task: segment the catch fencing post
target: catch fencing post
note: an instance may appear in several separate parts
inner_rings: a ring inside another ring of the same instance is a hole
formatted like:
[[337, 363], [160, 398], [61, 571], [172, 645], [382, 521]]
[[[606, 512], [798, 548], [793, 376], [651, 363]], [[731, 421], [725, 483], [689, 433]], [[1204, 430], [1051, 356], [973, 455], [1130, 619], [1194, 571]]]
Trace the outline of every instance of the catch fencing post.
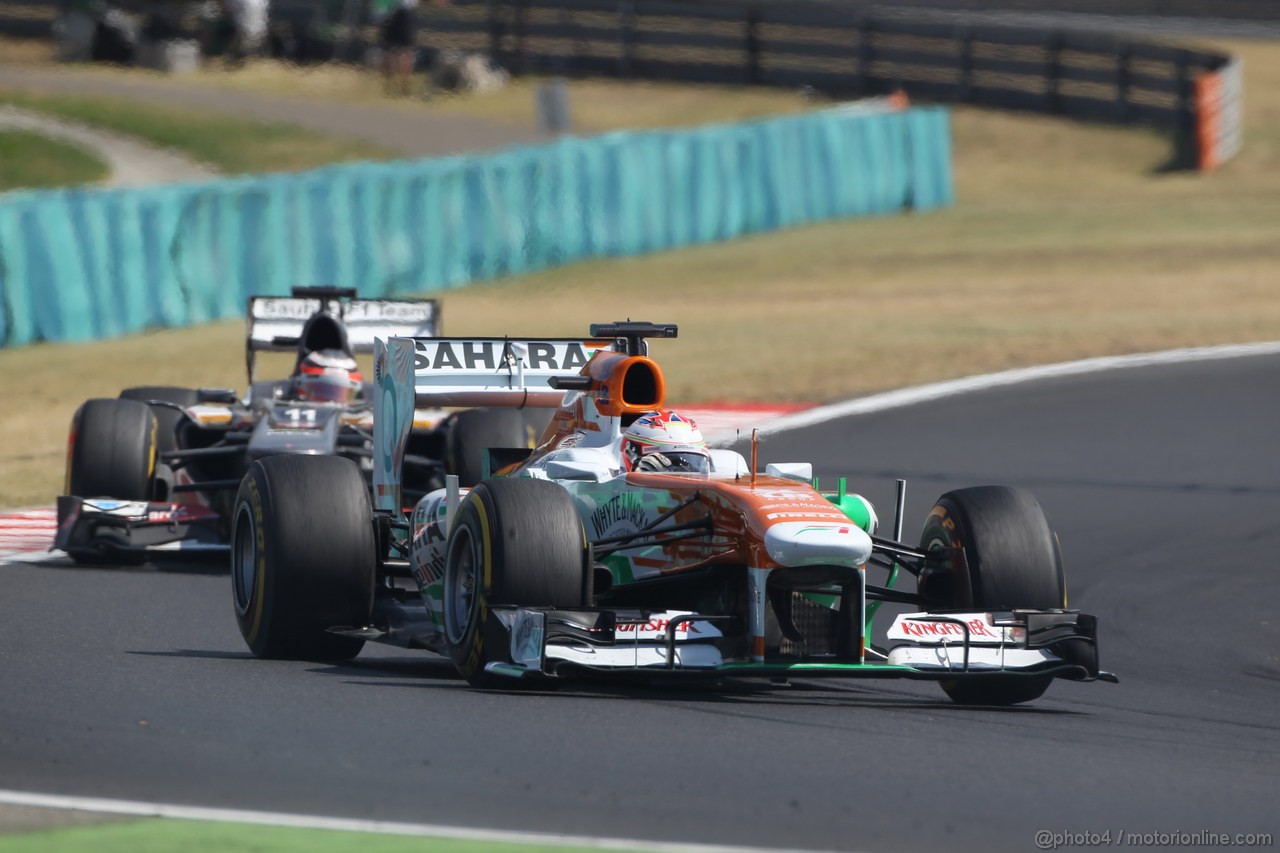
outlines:
[[1063, 45], [1063, 38], [1061, 32], [1055, 30], [1049, 34], [1046, 46], [1047, 55], [1046, 60], [1046, 103], [1047, 111], [1052, 114], [1058, 114], [1062, 112], [1061, 94], [1061, 79], [1062, 75], [1061, 56]]
[[762, 79], [760, 64], [760, 43], [758, 30], [760, 22], [759, 10], [753, 7], [747, 10], [745, 39], [747, 64], [747, 82], [753, 85], [759, 85]]
[[1132, 120], [1132, 105], [1130, 99], [1131, 73], [1130, 65], [1131, 57], [1131, 46], [1127, 41], [1118, 46], [1117, 55], [1116, 82], [1116, 105], [1121, 120], [1126, 122]]
[[635, 50], [635, 12], [634, 3], [629, 0], [620, 0], [618, 8], [619, 28], [621, 36], [621, 54], [619, 60], [619, 75], [624, 78], [631, 77]]
[[864, 96], [869, 93], [871, 84], [871, 70], [874, 54], [874, 19], [865, 16], [859, 22], [857, 28], [859, 36], [857, 89], [860, 96]]
[[957, 101], [968, 102], [972, 97], [973, 73], [973, 44], [974, 38], [972, 26], [959, 26], [956, 31], [956, 39], [959, 50], [959, 80], [957, 86]]

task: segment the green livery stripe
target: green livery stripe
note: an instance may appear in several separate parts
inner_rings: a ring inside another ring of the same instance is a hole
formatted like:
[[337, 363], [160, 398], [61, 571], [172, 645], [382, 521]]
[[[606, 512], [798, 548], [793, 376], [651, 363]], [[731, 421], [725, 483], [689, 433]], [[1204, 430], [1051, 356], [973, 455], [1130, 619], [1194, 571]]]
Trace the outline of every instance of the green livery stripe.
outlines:
[[631, 565], [630, 560], [625, 557], [617, 555], [612, 555], [601, 562], [609, 569], [613, 576], [615, 583], [620, 584], [629, 583], [634, 580], [634, 574]]
[[[867, 637], [871, 636], [873, 622], [877, 611], [884, 602], [879, 600], [869, 602], [866, 606], [866, 621], [865, 632]], [[895, 562], [889, 571], [884, 586], [888, 588], [892, 589], [897, 579], [900, 568], [899, 564]]]
[[831, 609], [835, 609], [839, 600], [839, 595], [831, 593], [811, 592], [802, 592], [802, 597], [818, 605]]
[[841, 494], [837, 493], [833, 494], [823, 494], [829, 501], [837, 506], [853, 523], [866, 532], [870, 533], [872, 511], [870, 503], [864, 498], [859, 495]]

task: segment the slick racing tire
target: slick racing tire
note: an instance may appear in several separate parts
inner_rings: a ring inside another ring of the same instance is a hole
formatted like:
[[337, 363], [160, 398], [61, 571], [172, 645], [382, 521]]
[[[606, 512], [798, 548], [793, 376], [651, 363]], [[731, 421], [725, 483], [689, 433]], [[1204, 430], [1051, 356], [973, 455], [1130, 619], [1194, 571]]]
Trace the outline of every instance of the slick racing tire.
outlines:
[[573, 609], [591, 605], [593, 577], [584, 530], [571, 497], [562, 487], [546, 481], [520, 478], [486, 480], [471, 490], [461, 504], [447, 542], [442, 599], [446, 643], [453, 663], [472, 686], [513, 685], [517, 682], [485, 672], [486, 663], [510, 661], [508, 633], [491, 609], [496, 604]]
[[[93, 399], [84, 402], [74, 415], [69, 444], [66, 483], [66, 494], [83, 498], [109, 498], [127, 501], [146, 501], [152, 497], [158, 448], [157, 423], [150, 407], [136, 401], [113, 399]], [[72, 549], [67, 553], [77, 562], [106, 562], [137, 564], [145, 561], [144, 553], [90, 549]]]
[[[1026, 490], [1000, 486], [984, 486], [951, 491], [940, 497], [923, 526], [921, 550], [955, 549], [943, 569], [921, 576], [921, 591], [931, 607], [962, 610], [1054, 609], [1066, 606], [1065, 580], [1058, 540], [1037, 500]], [[1010, 705], [1033, 700], [1044, 693], [1053, 678], [1022, 675], [999, 675], [989, 677], [943, 681], [942, 688], [955, 703], [970, 705]]]
[[518, 448], [531, 447], [538, 437], [518, 409], [477, 409], [459, 412], [450, 418], [446, 428], [446, 472], [457, 475], [461, 486], [468, 487], [479, 483], [488, 474], [483, 467], [485, 450], [491, 448]]
[[[119, 399], [126, 400], [148, 401], [153, 400], [176, 404], [185, 407], [196, 405], [199, 401], [198, 392], [194, 389], [169, 386], [139, 386], [125, 389], [119, 393]], [[157, 435], [157, 447], [160, 452], [167, 452], [177, 449], [176, 436], [178, 426], [184, 416], [183, 412], [169, 406], [152, 406], [152, 411], [156, 418], [158, 426]]]
[[240, 631], [252, 653], [259, 658], [340, 661], [356, 657], [365, 640], [332, 634], [327, 629], [340, 626], [359, 628], [368, 625], [372, 609], [376, 567], [376, 544], [368, 488], [356, 463], [343, 457], [271, 455], [254, 463], [244, 477], [235, 501], [231, 570], [234, 605]]
[[74, 415], [68, 458], [67, 494], [82, 497], [108, 497], [122, 500], [143, 501], [151, 497], [157, 453], [157, 423], [150, 407], [135, 401], [104, 399], [94, 399], [85, 402]]

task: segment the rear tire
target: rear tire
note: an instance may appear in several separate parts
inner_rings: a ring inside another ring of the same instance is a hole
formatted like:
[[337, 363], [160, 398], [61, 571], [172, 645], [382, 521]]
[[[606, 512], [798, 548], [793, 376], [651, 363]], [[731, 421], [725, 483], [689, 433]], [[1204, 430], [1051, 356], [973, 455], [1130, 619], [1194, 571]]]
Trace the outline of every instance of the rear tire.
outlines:
[[342, 457], [283, 455], [268, 456], [252, 464], [237, 493], [231, 543], [233, 597], [239, 629], [253, 654], [261, 658], [339, 661], [356, 657], [365, 641], [327, 632], [335, 626], [366, 627], [372, 612], [377, 554], [368, 488], [356, 463]]
[[484, 480], [489, 473], [483, 469], [484, 450], [491, 448], [533, 447], [538, 437], [519, 410], [498, 408], [469, 410], [456, 413], [450, 418], [446, 433], [446, 471], [457, 475], [463, 488], [472, 486]]
[[[140, 386], [124, 389], [119, 395], [119, 399], [141, 401], [156, 400], [175, 404], [185, 407], [196, 405], [199, 401], [198, 392], [194, 389], [169, 386]], [[178, 426], [184, 416], [183, 412], [168, 406], [151, 406], [152, 411], [156, 418], [158, 426], [157, 435], [157, 447], [160, 452], [167, 452], [177, 449], [176, 435]]]
[[488, 662], [510, 662], [508, 634], [491, 610], [495, 604], [574, 609], [591, 605], [593, 579], [583, 527], [571, 496], [561, 487], [545, 481], [519, 478], [487, 480], [474, 487], [461, 504], [447, 544], [443, 585], [444, 628], [449, 654], [461, 674], [475, 687], [516, 682], [485, 672]]
[[[985, 486], [952, 491], [942, 495], [926, 520], [921, 539], [921, 549], [960, 548], [943, 568], [921, 577], [921, 591], [932, 608], [967, 610], [1053, 609], [1065, 607], [1065, 583], [1058, 541], [1038, 501], [1026, 490], [1000, 486]], [[1053, 678], [1018, 675], [995, 676], [942, 682], [943, 689], [954, 702], [969, 705], [1010, 705], [1033, 700], [1043, 695]]]

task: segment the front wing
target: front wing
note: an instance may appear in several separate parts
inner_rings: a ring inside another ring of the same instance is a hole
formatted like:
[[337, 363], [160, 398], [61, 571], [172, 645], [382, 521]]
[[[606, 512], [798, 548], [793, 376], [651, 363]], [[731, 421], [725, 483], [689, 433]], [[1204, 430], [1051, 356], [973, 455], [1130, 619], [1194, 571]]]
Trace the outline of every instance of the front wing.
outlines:
[[488, 663], [489, 673], [516, 678], [594, 673], [720, 677], [834, 676], [944, 680], [998, 676], [1048, 676], [1078, 681], [1118, 680], [1098, 667], [1096, 618], [1073, 610], [1019, 610], [999, 612], [910, 613], [899, 616], [889, 631], [890, 645], [882, 661], [869, 662], [867, 658], [843, 659], [836, 656], [767, 659], [763, 662], [747, 662], [727, 654], [734, 619], [680, 611], [657, 612], [494, 607], [491, 616], [509, 637], [509, 660]]
[[107, 557], [156, 551], [165, 552], [203, 552], [226, 553], [229, 547], [220, 531], [222, 516], [210, 510], [180, 503], [91, 499], [61, 495], [57, 500], [58, 527], [53, 547], [74, 554], [100, 553]]

